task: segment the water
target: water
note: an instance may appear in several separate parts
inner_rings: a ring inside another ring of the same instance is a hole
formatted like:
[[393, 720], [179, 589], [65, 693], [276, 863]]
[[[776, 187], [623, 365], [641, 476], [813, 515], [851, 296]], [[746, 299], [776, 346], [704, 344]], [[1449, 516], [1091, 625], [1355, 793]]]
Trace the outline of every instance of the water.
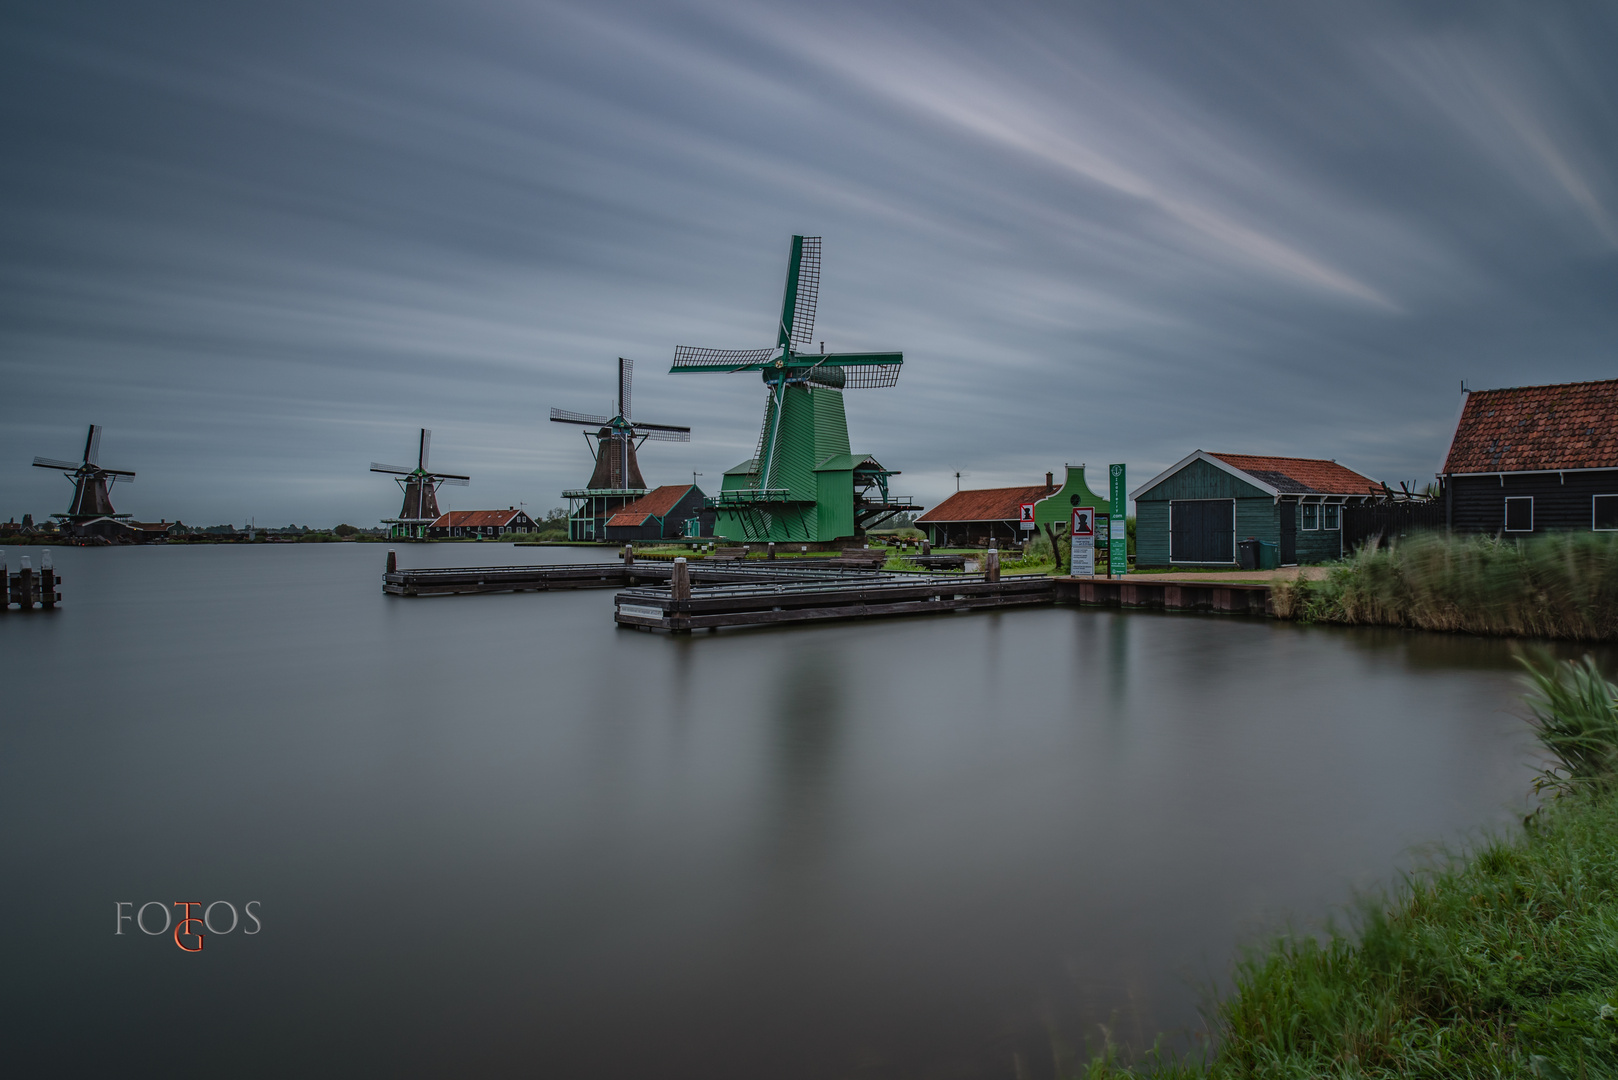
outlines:
[[[608, 591], [398, 600], [380, 593], [381, 546], [329, 545], [58, 550], [66, 605], [56, 613], [0, 616], [0, 807], [3, 811], [6, 1057], [30, 1075], [158, 1070], [215, 1075], [810, 1077], [1011, 1077], [1016, 1054], [1034, 1076], [1049, 1073], [1051, 1035], [1076, 1043], [1104, 1022], [1126, 1041], [1197, 1029], [1203, 989], [1223, 979], [1237, 947], [1290, 921], [1309, 926], [1420, 858], [1422, 844], [1464, 841], [1523, 812], [1533, 759], [1506, 646], [1464, 638], [1300, 627], [1261, 620], [1049, 609], [670, 637], [615, 630]], [[206, 934], [200, 954], [117, 921], [117, 901], [256, 901], [259, 933]], [[609, 558], [611, 554], [475, 544], [401, 548], [405, 566]]]

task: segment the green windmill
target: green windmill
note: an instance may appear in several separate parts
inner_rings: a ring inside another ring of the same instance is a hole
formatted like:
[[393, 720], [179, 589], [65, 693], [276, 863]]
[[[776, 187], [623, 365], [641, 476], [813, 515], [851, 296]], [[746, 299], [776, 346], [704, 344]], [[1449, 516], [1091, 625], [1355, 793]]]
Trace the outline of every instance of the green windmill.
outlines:
[[904, 358], [901, 352], [830, 353], [810, 351], [820, 278], [821, 237], [793, 236], [776, 345], [765, 349], [725, 350], [678, 347], [671, 370], [675, 373], [759, 371], [769, 391], [756, 454], [725, 474], [719, 493], [707, 503], [716, 510], [715, 535], [733, 540], [827, 542], [853, 536], [897, 512], [918, 509], [909, 499], [890, 496], [889, 479], [896, 474], [866, 455], [851, 453], [842, 392], [847, 389], [892, 387], [897, 381]]

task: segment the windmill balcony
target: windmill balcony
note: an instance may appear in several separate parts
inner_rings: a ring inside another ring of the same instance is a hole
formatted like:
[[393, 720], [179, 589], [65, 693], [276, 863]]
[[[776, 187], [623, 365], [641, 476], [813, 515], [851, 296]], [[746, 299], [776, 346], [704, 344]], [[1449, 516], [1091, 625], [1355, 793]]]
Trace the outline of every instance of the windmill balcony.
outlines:
[[724, 490], [711, 497], [704, 499], [704, 506], [712, 508], [761, 503], [813, 502], [813, 499], [800, 499], [794, 498], [789, 488], [754, 488]]
[[586, 499], [604, 497], [631, 497], [638, 498], [649, 493], [649, 488], [592, 488], [563, 490], [562, 498], [575, 499]]

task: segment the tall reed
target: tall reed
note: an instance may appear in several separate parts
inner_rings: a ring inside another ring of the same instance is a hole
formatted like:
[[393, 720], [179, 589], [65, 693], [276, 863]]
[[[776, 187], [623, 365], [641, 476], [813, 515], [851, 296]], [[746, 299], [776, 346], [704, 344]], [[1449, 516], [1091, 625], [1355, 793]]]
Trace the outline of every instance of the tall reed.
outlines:
[[1519, 540], [1425, 534], [1377, 550], [1367, 547], [1331, 568], [1324, 580], [1277, 584], [1273, 598], [1277, 615], [1300, 620], [1590, 641], [1618, 640], [1618, 533], [1561, 533]]

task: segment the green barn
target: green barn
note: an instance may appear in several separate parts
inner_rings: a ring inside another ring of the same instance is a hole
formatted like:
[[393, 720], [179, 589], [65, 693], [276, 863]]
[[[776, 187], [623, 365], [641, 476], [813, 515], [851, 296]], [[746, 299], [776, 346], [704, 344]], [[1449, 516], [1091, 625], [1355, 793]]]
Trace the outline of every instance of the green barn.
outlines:
[[1136, 565], [1141, 568], [1166, 568], [1174, 566], [1237, 566], [1237, 542], [1251, 538], [1274, 545], [1280, 565], [1319, 563], [1343, 557], [1342, 506], [1372, 500], [1382, 489], [1379, 483], [1331, 460], [1213, 453], [1198, 450], [1132, 492], [1136, 507]]

